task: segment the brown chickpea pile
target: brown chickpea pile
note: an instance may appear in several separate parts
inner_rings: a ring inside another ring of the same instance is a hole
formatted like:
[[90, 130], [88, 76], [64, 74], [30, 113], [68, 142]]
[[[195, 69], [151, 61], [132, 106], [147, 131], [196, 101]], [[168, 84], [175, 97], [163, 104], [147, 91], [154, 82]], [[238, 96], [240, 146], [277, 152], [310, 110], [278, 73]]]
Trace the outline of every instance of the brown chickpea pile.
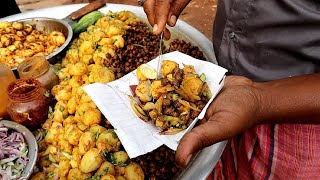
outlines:
[[108, 60], [103, 63], [107, 66], [113, 66], [116, 76], [116, 78], [120, 78], [126, 74], [136, 69], [140, 65], [148, 62], [158, 56], [159, 46], [159, 36], [155, 35], [150, 31], [145, 23], [140, 22], [135, 26], [129, 28], [123, 36], [126, 43], [124, 47], [116, 50], [116, 54]]
[[191, 43], [187, 43], [186, 41], [178, 39], [174, 39], [170, 44], [170, 46], [165, 52], [167, 53], [175, 51], [179, 51], [190, 56], [194, 57], [194, 58], [202, 60], [206, 60], [206, 59], [203, 54], [199, 49], [197, 46], [193, 46]]
[[161, 180], [172, 179], [176, 174], [179, 170], [175, 163], [175, 152], [167, 147], [166, 146], [162, 146], [152, 152], [136, 158], [132, 160], [136, 162], [142, 167], [142, 168], [145, 174], [145, 179], [151, 179]]
[[63, 45], [66, 39], [63, 33], [57, 31], [53, 31], [48, 34], [43, 33], [35, 29], [32, 25], [28, 24], [24, 24], [20, 22], [0, 22], [0, 61], [11, 67], [17, 66], [28, 57], [37, 56], [46, 56], [48, 55]]

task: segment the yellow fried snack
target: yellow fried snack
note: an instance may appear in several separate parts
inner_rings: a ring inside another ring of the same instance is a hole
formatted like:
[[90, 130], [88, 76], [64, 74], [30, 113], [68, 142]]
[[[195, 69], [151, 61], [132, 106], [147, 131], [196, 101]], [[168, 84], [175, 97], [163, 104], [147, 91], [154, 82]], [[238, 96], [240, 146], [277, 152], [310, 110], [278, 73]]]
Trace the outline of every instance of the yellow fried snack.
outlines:
[[92, 172], [96, 170], [100, 167], [103, 162], [102, 155], [101, 157], [99, 149], [95, 148], [92, 148], [82, 157], [81, 162], [79, 168], [82, 172], [87, 173], [88, 173]]
[[168, 60], [163, 60], [161, 66], [161, 68], [162, 76], [165, 77], [169, 74], [171, 74], [174, 69], [178, 67], [180, 66], [176, 63], [176, 62]]
[[144, 174], [142, 168], [136, 163], [132, 162], [127, 166], [126, 165], [125, 170], [124, 177], [128, 180], [144, 180]]
[[139, 84], [136, 89], [135, 92], [138, 98], [143, 102], [147, 102], [152, 100], [152, 97], [150, 91], [151, 85], [151, 81], [147, 80], [148, 81], [143, 81], [140, 83]]
[[137, 76], [140, 81], [144, 81], [150, 79], [155, 79], [157, 78], [157, 74], [156, 70], [153, 69], [153, 68], [146, 64], [143, 64], [139, 66], [136, 71]]
[[115, 168], [113, 164], [107, 161], [103, 162], [101, 166], [99, 168], [95, 174], [97, 176], [99, 176], [107, 174], [114, 175], [112, 176], [116, 175]]

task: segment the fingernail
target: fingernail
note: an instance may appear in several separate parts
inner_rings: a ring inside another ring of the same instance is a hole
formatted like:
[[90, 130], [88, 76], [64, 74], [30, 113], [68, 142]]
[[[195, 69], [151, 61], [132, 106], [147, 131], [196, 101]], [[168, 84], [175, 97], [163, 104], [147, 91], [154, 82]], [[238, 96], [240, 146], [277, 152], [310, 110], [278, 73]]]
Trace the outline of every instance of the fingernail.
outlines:
[[158, 25], [156, 23], [153, 27], [153, 32], [156, 32], [158, 29]]
[[174, 25], [176, 23], [177, 19], [178, 18], [174, 15], [173, 14], [170, 18], [171, 21]]
[[192, 157], [192, 154], [191, 154], [187, 157], [185, 166], [187, 166], [189, 163]]

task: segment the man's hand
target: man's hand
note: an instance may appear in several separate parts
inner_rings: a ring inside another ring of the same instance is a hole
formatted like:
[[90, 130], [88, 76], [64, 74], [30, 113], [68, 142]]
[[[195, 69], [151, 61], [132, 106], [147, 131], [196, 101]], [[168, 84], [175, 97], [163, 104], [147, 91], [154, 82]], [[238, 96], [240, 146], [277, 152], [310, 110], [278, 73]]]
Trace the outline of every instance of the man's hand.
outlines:
[[205, 118], [200, 123], [200, 125], [192, 129], [190, 133], [186, 134], [181, 141], [176, 152], [176, 160], [179, 165], [186, 166], [192, 155], [203, 148], [223, 140], [231, 138], [256, 124], [264, 124], [291, 123], [320, 124], [320, 73], [314, 74], [293, 77], [262, 83], [257, 83], [243, 77], [237, 76], [230, 76], [225, 79], [225, 85], [220, 93], [213, 102], [208, 109]]
[[163, 30], [165, 39], [169, 39], [170, 38], [170, 34], [169, 30], [165, 27], [167, 23], [171, 27], [175, 26], [177, 20], [179, 16], [183, 10], [188, 4], [191, 0], [145, 0], [143, 7], [144, 7], [144, 10], [147, 15], [149, 22], [153, 28], [153, 33], [156, 34], [160, 34]]
[[205, 118], [201, 121], [199, 126], [197, 126], [184, 136], [180, 143], [176, 152], [176, 162], [181, 166], [186, 166], [188, 163], [192, 155], [198, 151], [217, 142], [228, 139], [240, 133], [255, 124], [259, 114], [260, 109], [259, 104], [260, 99], [258, 91], [253, 85], [252, 81], [246, 78], [238, 76], [228, 76], [225, 80], [225, 84], [220, 93], [213, 102], [208, 109]]

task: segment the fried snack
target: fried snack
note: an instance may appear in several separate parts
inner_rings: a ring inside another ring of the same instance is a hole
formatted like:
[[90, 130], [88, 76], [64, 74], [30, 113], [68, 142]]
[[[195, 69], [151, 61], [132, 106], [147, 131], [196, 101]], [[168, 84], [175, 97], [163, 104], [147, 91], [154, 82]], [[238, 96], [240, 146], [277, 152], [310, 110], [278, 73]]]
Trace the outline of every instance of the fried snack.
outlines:
[[[161, 67], [162, 79], [156, 80], [148, 79], [140, 82], [135, 91], [136, 96], [139, 100], [132, 98], [131, 102], [131, 106], [136, 115], [144, 121], [150, 121], [163, 130], [160, 134], [167, 135], [175, 134], [187, 128], [191, 123], [199, 114], [211, 97], [211, 93], [209, 87], [206, 82], [205, 74], [198, 75], [192, 65], [185, 65], [181, 70], [176, 62], [169, 60], [164, 60]], [[156, 102], [152, 102], [153, 99]]]
[[24, 24], [20, 22], [0, 22], [0, 62], [1, 62], [11, 67], [15, 67], [17, 66], [28, 57], [37, 56], [39, 55], [46, 56], [53, 52], [65, 43], [66, 38], [62, 32], [57, 31], [53, 31], [48, 34], [46, 34], [43, 32], [36, 30], [33, 26], [28, 24]]
[[128, 180], [144, 180], [144, 174], [142, 168], [136, 163], [133, 162], [131, 163], [127, 166], [126, 165], [124, 172], [125, 170], [124, 177]]

